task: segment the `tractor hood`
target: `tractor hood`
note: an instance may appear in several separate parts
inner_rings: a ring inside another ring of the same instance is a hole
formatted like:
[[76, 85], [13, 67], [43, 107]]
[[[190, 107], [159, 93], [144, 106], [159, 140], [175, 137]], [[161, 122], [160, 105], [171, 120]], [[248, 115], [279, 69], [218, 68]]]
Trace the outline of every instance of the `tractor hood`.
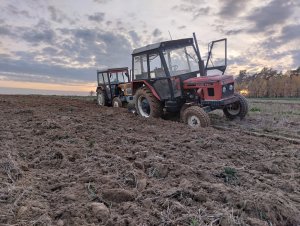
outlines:
[[213, 76], [208, 76], [196, 77], [188, 79], [184, 81], [184, 85], [192, 86], [195, 85], [210, 83], [222, 82], [222, 84], [225, 84], [234, 82], [233, 76], [226, 75], [215, 75]]

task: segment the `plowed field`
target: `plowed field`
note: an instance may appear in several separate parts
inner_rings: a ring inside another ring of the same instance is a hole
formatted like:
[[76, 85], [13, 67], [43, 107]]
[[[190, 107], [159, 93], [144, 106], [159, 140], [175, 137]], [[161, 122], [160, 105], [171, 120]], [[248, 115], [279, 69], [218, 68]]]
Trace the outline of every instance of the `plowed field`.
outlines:
[[232, 122], [228, 121], [220, 114], [211, 115], [212, 127], [194, 130], [175, 120], [153, 119], [146, 119], [136, 116], [124, 109], [105, 107], [101, 108], [91, 101], [50, 96], [8, 96], [2, 95], [0, 101], [0, 225], [124, 225], [185, 225], [189, 226], [204, 225], [248, 225], [267, 226], [300, 225], [300, 146], [297, 131], [300, 122], [296, 120], [290, 125], [294, 132], [293, 137], [287, 133], [275, 134], [260, 127], [265, 117], [261, 114], [250, 114], [244, 121], [236, 120]]

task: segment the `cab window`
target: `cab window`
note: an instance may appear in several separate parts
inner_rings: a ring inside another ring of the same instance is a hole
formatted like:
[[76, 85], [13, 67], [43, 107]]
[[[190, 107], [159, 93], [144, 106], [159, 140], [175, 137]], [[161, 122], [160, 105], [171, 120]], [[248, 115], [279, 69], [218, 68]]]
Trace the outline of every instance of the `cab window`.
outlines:
[[113, 83], [117, 83], [118, 82], [117, 73], [118, 72], [112, 72], [114, 73], [110, 73], [110, 82]]
[[166, 77], [166, 75], [163, 67], [161, 62], [161, 58], [160, 58], [159, 54], [151, 54], [149, 55], [150, 69], [150, 76], [151, 78], [155, 78]]
[[147, 61], [147, 56], [145, 53], [144, 55], [136, 56], [134, 58], [134, 79], [138, 80], [141, 79], [146, 79], [148, 78]]
[[104, 80], [105, 84], [108, 84], [108, 73], [104, 72], [106, 73], [102, 73]]
[[98, 73], [98, 84], [104, 84], [102, 73]]

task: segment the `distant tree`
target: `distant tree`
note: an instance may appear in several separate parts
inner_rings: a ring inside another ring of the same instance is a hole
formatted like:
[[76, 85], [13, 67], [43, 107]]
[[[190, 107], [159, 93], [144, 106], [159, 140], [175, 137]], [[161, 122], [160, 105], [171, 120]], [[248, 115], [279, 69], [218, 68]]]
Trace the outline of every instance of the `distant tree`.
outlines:
[[92, 90], [89, 92], [90, 96], [94, 96], [95, 92]]

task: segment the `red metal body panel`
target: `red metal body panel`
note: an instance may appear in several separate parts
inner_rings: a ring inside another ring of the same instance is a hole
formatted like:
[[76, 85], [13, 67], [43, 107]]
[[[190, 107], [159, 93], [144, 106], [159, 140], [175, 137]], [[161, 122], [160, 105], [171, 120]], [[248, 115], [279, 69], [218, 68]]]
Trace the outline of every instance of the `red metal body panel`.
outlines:
[[135, 94], [136, 90], [142, 86], [143, 84], [147, 86], [151, 91], [155, 97], [159, 100], [161, 100], [161, 99], [155, 90], [148, 82], [143, 80], [144, 81], [132, 81], [132, 87], [133, 95]]
[[[192, 89], [202, 89], [198, 92], [197, 92], [199, 96], [205, 100], [221, 100], [222, 98], [222, 86], [229, 83], [233, 83], [234, 81], [233, 76], [216, 75], [214, 76], [196, 77], [185, 80], [183, 86], [185, 90]], [[208, 93], [208, 88], [214, 88], [214, 96], [209, 96]]]

